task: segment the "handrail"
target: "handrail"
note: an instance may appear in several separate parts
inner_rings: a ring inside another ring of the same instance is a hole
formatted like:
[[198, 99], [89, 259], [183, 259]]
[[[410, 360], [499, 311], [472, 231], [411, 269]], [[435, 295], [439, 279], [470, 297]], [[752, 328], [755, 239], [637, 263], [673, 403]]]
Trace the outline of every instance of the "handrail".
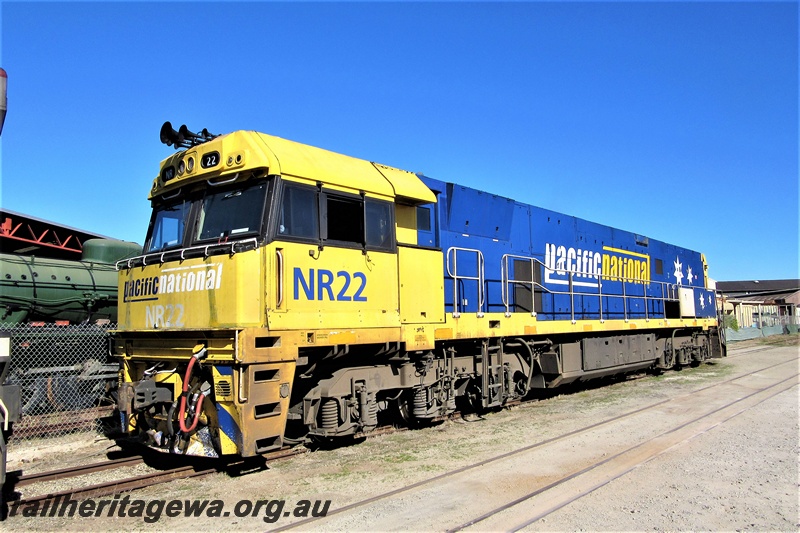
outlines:
[[258, 248], [258, 238], [253, 237], [245, 239], [222, 243], [210, 244], [145, 254], [118, 261], [114, 264], [117, 271], [123, 268], [129, 269], [134, 267], [137, 261], [141, 261], [141, 266], [146, 266], [148, 258], [158, 257], [162, 264], [165, 260], [165, 256], [176, 255], [181, 261], [185, 260], [185, 253], [197, 250], [203, 250], [203, 257], [208, 257], [208, 252], [209, 248], [216, 248], [223, 249], [230, 248], [230, 256], [236, 253], [236, 246], [244, 245], [246, 243], [252, 243], [254, 248]]
[[284, 296], [284, 262], [282, 249], [276, 249], [277, 261], [278, 279], [277, 292], [276, 307], [280, 307], [282, 305]]
[[231, 183], [237, 180], [239, 176], [239, 175], [238, 171], [232, 178], [220, 181], [214, 182], [213, 183], [210, 179], [206, 180], [209, 186], [214, 187]]
[[[597, 285], [581, 282], [579, 286], [596, 288], [596, 292], [575, 291], [574, 272], [566, 272], [569, 276], [567, 282], [569, 289], [565, 291], [553, 290], [535, 281], [534, 269], [538, 268], [549, 269], [546, 265], [536, 258], [511, 254], [503, 254], [501, 261], [501, 291], [506, 317], [511, 317], [510, 286], [516, 284], [530, 286], [532, 292], [539, 290], [550, 295], [562, 295], [570, 297], [570, 311], [572, 324], [576, 323], [574, 302], [576, 295], [587, 296], [597, 296], [599, 300], [599, 316], [601, 323], [605, 321], [603, 304], [604, 298], [621, 298], [623, 302], [623, 315], [626, 322], [630, 320], [628, 307], [631, 300], [644, 300], [644, 312], [646, 321], [650, 321], [649, 301], [658, 301], [662, 302], [663, 315], [666, 319], [666, 302], [678, 301], [677, 290], [679, 286], [671, 283], [658, 281], [648, 281], [619, 275], [613, 276], [604, 276], [599, 273], [590, 277], [597, 279]], [[509, 259], [513, 259], [530, 262], [531, 267], [531, 279], [519, 279], [510, 276]], [[603, 291], [603, 279], [609, 281], [622, 283], [621, 294], [616, 294]], [[628, 284], [642, 285], [642, 295], [628, 295]], [[647, 285], [657, 285], [660, 290], [660, 296], [650, 296], [647, 289]], [[532, 310], [531, 315], [536, 316], [536, 311]], [[691, 286], [694, 289], [703, 288]]]
[[[505, 316], [510, 318], [510, 300], [509, 296], [510, 284], [531, 284], [533, 281], [533, 270], [535, 267], [535, 259], [530, 257], [510, 254], [503, 254], [501, 261], [501, 294], [503, 303], [506, 309]], [[529, 261], [531, 268], [531, 280], [518, 280], [509, 278], [509, 273], [508, 262], [509, 258], [513, 259]], [[536, 310], [531, 310], [531, 316], [536, 316]]]
[[[477, 282], [477, 295], [478, 299], [477, 316], [480, 318], [484, 316], [483, 310], [484, 304], [484, 294], [485, 266], [483, 253], [479, 250], [475, 249], [456, 247], [449, 247], [445, 256], [447, 260], [446, 265], [447, 274], [453, 279], [453, 318], [460, 318], [459, 303], [460, 302], [458, 284], [459, 280], [473, 280]], [[474, 253], [476, 257], [476, 264], [478, 271], [478, 276], [472, 276], [458, 275], [457, 256], [458, 251]], [[453, 267], [451, 271], [451, 251], [452, 253], [452, 265]]]

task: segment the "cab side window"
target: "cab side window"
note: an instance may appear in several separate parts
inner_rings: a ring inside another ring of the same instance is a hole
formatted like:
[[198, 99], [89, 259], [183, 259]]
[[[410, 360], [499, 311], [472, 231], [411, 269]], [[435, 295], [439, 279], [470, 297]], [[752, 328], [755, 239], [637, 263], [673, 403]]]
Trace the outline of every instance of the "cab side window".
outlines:
[[313, 188], [294, 185], [285, 185], [281, 205], [278, 226], [278, 237], [284, 236], [318, 240], [319, 233], [317, 189]]
[[394, 249], [394, 235], [393, 204], [386, 202], [369, 199], [365, 199], [365, 206], [366, 232], [366, 244], [368, 248], [390, 250]]
[[324, 203], [323, 226], [323, 240], [337, 241], [344, 243], [363, 244], [363, 204], [361, 198], [335, 195], [330, 193], [323, 193]]

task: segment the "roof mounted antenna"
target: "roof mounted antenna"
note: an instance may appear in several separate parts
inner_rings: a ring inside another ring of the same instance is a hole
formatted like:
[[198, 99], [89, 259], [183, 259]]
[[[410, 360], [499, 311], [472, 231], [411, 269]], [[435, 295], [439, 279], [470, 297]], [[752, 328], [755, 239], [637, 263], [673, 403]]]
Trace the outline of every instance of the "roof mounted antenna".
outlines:
[[220, 135], [212, 134], [205, 128], [199, 133], [194, 133], [189, 130], [185, 124], [180, 127], [177, 132], [168, 120], [162, 126], [160, 132], [160, 139], [162, 143], [168, 146], [173, 146], [177, 149], [182, 148], [190, 148], [211, 140]]

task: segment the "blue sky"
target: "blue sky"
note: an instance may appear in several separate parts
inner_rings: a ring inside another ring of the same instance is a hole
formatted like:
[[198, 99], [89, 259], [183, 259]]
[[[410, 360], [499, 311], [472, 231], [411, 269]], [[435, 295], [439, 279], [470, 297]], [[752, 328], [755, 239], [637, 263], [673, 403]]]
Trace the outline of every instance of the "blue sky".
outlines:
[[720, 280], [797, 278], [798, 274], [798, 4], [793, 2], [771, 3], [195, 3], [50, 3], [5, 1], [0, 5], [2, 29], [0, 64], [8, 73], [8, 114], [2, 136], [2, 207], [141, 244], [151, 210], [146, 197], [160, 160], [173, 153], [157, 139], [164, 120], [216, 133], [252, 129], [459, 183], [705, 252], [712, 277]]

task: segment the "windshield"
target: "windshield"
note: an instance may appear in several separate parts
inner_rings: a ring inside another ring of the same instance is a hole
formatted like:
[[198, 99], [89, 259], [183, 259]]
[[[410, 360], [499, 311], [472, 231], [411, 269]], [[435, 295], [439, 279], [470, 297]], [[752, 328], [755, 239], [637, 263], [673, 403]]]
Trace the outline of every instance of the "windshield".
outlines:
[[267, 189], [267, 182], [260, 182], [250, 186], [207, 194], [203, 200], [201, 205], [195, 238], [196, 241], [205, 241], [213, 239], [220, 241], [226, 240], [230, 237], [236, 238], [250, 234], [260, 234]]
[[152, 221], [151, 232], [145, 247], [145, 253], [156, 252], [182, 245], [183, 241], [184, 230], [188, 219], [191, 204], [186, 199], [174, 204], [155, 208]]

